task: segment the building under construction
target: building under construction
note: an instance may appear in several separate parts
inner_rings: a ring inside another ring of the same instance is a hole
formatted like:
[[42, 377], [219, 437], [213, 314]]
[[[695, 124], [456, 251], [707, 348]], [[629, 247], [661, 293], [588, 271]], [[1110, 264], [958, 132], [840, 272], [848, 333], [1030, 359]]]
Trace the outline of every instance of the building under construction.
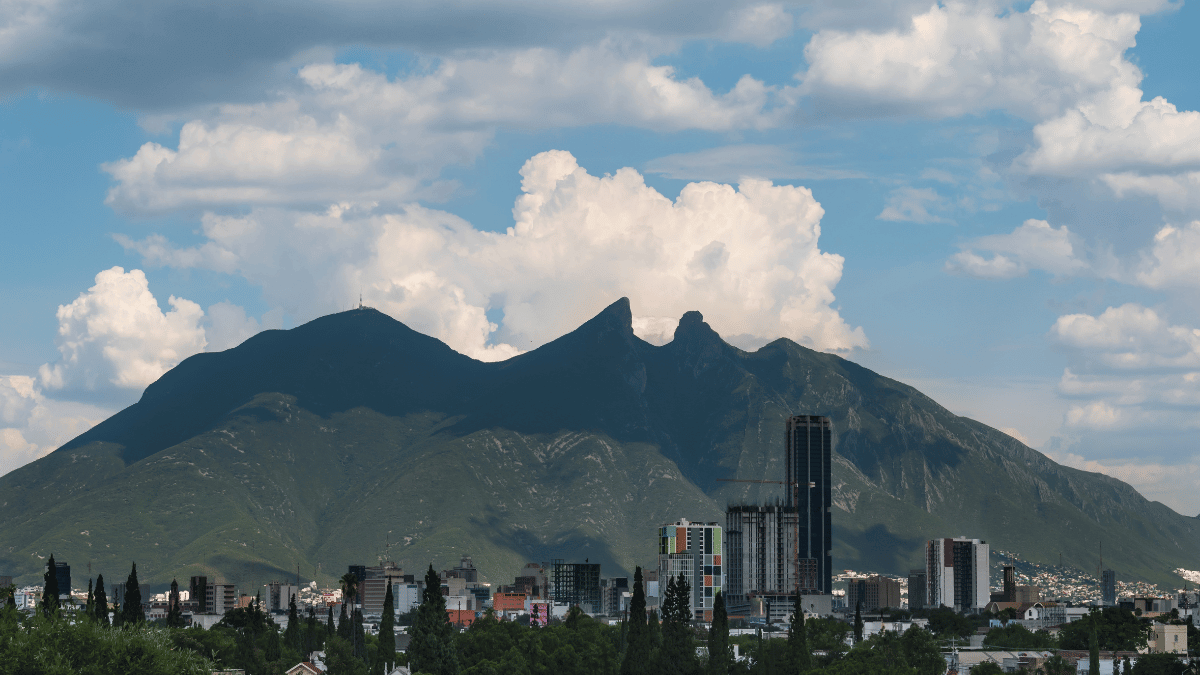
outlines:
[[786, 475], [784, 481], [745, 481], [785, 484], [785, 500], [765, 505], [735, 504], [727, 507], [726, 535], [725, 597], [731, 615], [763, 615], [779, 618], [790, 614], [796, 592], [805, 597], [805, 606], [820, 607], [819, 613], [828, 613], [832, 588], [831, 486], [832, 424], [827, 417], [807, 415], [788, 418], [786, 430]]

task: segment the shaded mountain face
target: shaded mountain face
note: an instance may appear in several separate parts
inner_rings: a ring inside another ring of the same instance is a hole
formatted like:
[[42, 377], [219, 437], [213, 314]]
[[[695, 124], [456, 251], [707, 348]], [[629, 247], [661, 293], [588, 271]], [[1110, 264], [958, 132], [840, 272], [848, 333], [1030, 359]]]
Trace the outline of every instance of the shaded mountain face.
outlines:
[[780, 339], [750, 354], [726, 344], [695, 311], [683, 315], [671, 344], [655, 347], [634, 336], [629, 301], [621, 299], [575, 331], [529, 353], [498, 363], [478, 363], [370, 308], [327, 316], [291, 330], [262, 332], [231, 351], [194, 355], [148, 387], [140, 401], [47, 456], [0, 479], [0, 571], [34, 582], [47, 555], [119, 579], [135, 559], [144, 580], [154, 586], [199, 573], [251, 586], [296, 575], [328, 583], [352, 564], [372, 564], [384, 554], [410, 569], [450, 566], [467, 554], [492, 582], [508, 582], [526, 561], [591, 559], [613, 576], [655, 563], [657, 526], [679, 519], [723, 522], [727, 502], [781, 497], [778, 486], [720, 482], [720, 478], [783, 480], [785, 419], [794, 414], [828, 414], [835, 427], [834, 566], [894, 573], [921, 566], [926, 538], [969, 535], [1033, 561], [1095, 569], [1102, 540], [1107, 562], [1123, 578], [1177, 583], [1170, 570], [1193, 567], [1200, 548], [1196, 523], [1111, 478], [1063, 467], [992, 428], [952, 414], [917, 390], [836, 357]]

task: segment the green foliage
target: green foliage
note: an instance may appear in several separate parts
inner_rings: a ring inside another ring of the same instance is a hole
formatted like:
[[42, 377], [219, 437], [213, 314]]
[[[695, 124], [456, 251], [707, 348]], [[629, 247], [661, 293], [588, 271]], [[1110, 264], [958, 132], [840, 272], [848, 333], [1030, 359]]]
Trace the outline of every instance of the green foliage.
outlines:
[[986, 635], [984, 641], [985, 646], [998, 649], [1013, 650], [1039, 650], [1057, 648], [1057, 642], [1051, 634], [1043, 630], [1035, 632], [1031, 631], [1019, 624], [1010, 622], [1007, 626], [990, 629]]
[[353, 618], [352, 647], [354, 655], [365, 663], [368, 663], [368, 656], [363, 623], [363, 616], [361, 610], [356, 607]]
[[43, 592], [41, 606], [42, 611], [47, 617], [52, 615], [59, 609], [59, 591], [57, 579], [57, 572], [56, 565], [53, 553], [50, 554], [47, 564], [47, 570], [44, 575]]
[[296, 603], [296, 597], [292, 593], [289, 598], [288, 611], [288, 620], [284, 635], [284, 642], [290, 648], [296, 651], [302, 651], [303, 644], [303, 635], [304, 629], [301, 624]]
[[690, 607], [691, 587], [684, 575], [680, 573], [677, 578], [669, 578], [664, 598], [661, 629], [662, 641], [657, 660], [657, 672], [666, 675], [691, 675], [699, 672], [700, 668], [696, 656], [695, 639], [690, 627], [692, 615]]
[[165, 622], [168, 627], [175, 628], [182, 628], [184, 624], [178, 593], [178, 584], [176, 580], [172, 580], [171, 589], [168, 597], [169, 603], [168, 614]]
[[635, 568], [634, 585], [630, 603], [629, 616], [627, 623], [625, 652], [621, 667], [621, 675], [645, 675], [649, 673], [651, 652], [652, 646], [647, 614], [642, 570], [640, 566]]
[[1074, 675], [1077, 671], [1076, 667], [1056, 653], [1045, 661], [1040, 669], [1043, 675]]
[[1061, 649], [1078, 650], [1090, 650], [1090, 635], [1093, 624], [1096, 630], [1099, 650], [1108, 651], [1137, 651], [1146, 647], [1147, 633], [1149, 622], [1136, 616], [1128, 610], [1117, 607], [1106, 607], [1101, 610], [1093, 609], [1088, 617], [1063, 625], [1059, 634], [1059, 645]]
[[855, 643], [859, 643], [863, 640], [864, 624], [861, 615], [861, 601], [856, 606], [853, 626]]
[[[722, 591], [717, 591], [714, 596], [713, 620], [710, 627], [707, 644], [708, 656], [708, 675], [728, 675], [732, 659], [729, 640], [729, 627], [726, 607]], [[803, 636], [803, 613], [800, 617], [799, 635]], [[796, 626], [793, 620], [793, 628]], [[805, 647], [805, 656], [807, 651]]]
[[395, 613], [394, 595], [391, 583], [388, 582], [384, 602], [378, 637], [380, 655], [379, 660], [383, 665], [384, 670], [390, 673], [395, 663], [395, 633], [394, 629]]
[[929, 611], [929, 629], [940, 638], [966, 638], [974, 632], [974, 625], [971, 620], [948, 608], [942, 607]]
[[136, 563], [133, 563], [126, 583], [125, 594], [122, 602], [121, 613], [121, 625], [137, 625], [145, 622], [145, 615], [142, 603], [142, 599], [138, 581]]
[[991, 661], [986, 661], [971, 667], [969, 671], [969, 675], [1003, 675], [1004, 671], [999, 665]]
[[1182, 675], [1185, 671], [1185, 666], [1178, 656], [1170, 654], [1146, 654], [1137, 658], [1132, 669], [1132, 675]]
[[455, 638], [463, 675], [497, 674], [560, 675], [616, 675], [618, 670], [617, 647], [620, 629], [601, 624], [581, 612], [572, 612], [567, 621], [547, 628], [535, 628], [511, 622], [499, 622], [491, 613], [477, 620], [467, 631]]
[[36, 615], [21, 623], [16, 620], [16, 609], [0, 610], [0, 675], [109, 675], [115, 673], [136, 673], [140, 675], [208, 675], [213, 669], [212, 663], [197, 651], [176, 649], [171, 630], [142, 625], [113, 630], [93, 621], [73, 621], [55, 620]]
[[787, 642], [787, 667], [790, 672], [803, 672], [809, 669], [811, 665], [811, 654], [809, 650], [807, 633], [802, 605], [802, 597], [799, 593], [794, 598], [793, 610], [790, 619]]
[[427, 673], [431, 675], [457, 675], [459, 668], [454, 636], [455, 632], [449, 621], [444, 599], [440, 592], [441, 584], [440, 579], [430, 563], [425, 579], [425, 586], [415, 622], [411, 632], [411, 639], [408, 651], [412, 671]]
[[106, 626], [110, 624], [109, 611], [109, 602], [104, 585], [103, 574], [97, 575], [94, 603], [95, 617], [99, 623]]
[[342, 637], [334, 635], [326, 643], [325, 648], [326, 658], [325, 662], [329, 675], [368, 675], [368, 669], [363, 660], [354, 655], [352, 645]]
[[946, 669], [946, 663], [934, 635], [920, 626], [912, 626], [900, 636], [901, 646], [907, 664], [911, 667], [920, 675], [941, 675]]
[[842, 621], [830, 618], [817, 618], [806, 621], [806, 635], [810, 649], [814, 651], [837, 652], [844, 652], [847, 648], [844, 641], [846, 636], [850, 629], [849, 625]]

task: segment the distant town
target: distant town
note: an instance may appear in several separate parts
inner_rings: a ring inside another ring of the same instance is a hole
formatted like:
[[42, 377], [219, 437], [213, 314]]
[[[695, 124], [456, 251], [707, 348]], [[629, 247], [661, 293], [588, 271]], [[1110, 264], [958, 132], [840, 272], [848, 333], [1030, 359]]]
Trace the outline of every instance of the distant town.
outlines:
[[[50, 559], [46, 584], [14, 587], [12, 577], [0, 576], [9, 604], [30, 617], [54, 598], [47, 588], [52, 582], [60, 607], [83, 607], [106, 622], [120, 623], [140, 597], [140, 614], [147, 622], [208, 630], [245, 621], [247, 611], [270, 620], [283, 633], [294, 621], [327, 622], [331, 632], [354, 620], [386, 650], [399, 656], [388, 672], [404, 673], [418, 613], [435, 598], [442, 623], [468, 633], [477, 622], [510, 622], [530, 629], [549, 628], [580, 616], [626, 631], [626, 623], [684, 616], [702, 654], [701, 638], [722, 629], [737, 637], [793, 639], [797, 624], [827, 625], [847, 652], [880, 636], [918, 630], [937, 636], [945, 673], [1056, 672], [1046, 666], [1062, 663], [1071, 672], [1121, 673], [1151, 654], [1185, 666], [1200, 622], [1200, 592], [1184, 589], [1163, 591], [1152, 585], [1120, 579], [1117, 570], [1099, 569], [1095, 575], [1071, 568], [1029, 563], [982, 540], [959, 536], [928, 539], [924, 566], [901, 576], [832, 569], [830, 513], [832, 426], [825, 416], [794, 416], [787, 421], [786, 473], [782, 482], [786, 498], [766, 504], [730, 503], [724, 523], [691, 521], [684, 517], [646, 534], [657, 538], [657, 566], [629, 576], [605, 576], [599, 563], [561, 559], [526, 563], [507, 584], [483, 582], [469, 555], [447, 570], [405, 570], [393, 562], [349, 566], [338, 588], [323, 588], [299, 578], [270, 580], [259, 587], [241, 588], [217, 578], [193, 576], [168, 591], [143, 598], [128, 586], [136, 583], [136, 567], [124, 583], [113, 579], [105, 588], [89, 577], [86, 591], [68, 561]], [[1081, 649], [1079, 625], [1098, 635], [1103, 621], [1137, 625], [1135, 632]], [[739, 664], [750, 672], [764, 664], [765, 647], [733, 641], [729, 668]], [[314, 650], [286, 674], [333, 672], [324, 650]], [[827, 645], [819, 652], [827, 659], [843, 648]], [[1176, 569], [1186, 579], [1200, 574]]]

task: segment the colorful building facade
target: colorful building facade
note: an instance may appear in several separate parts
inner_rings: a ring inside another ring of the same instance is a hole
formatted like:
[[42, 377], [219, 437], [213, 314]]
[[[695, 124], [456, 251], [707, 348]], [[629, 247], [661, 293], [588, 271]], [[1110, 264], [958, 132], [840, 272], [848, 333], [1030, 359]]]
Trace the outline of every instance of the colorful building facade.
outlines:
[[715, 593], [723, 589], [723, 546], [722, 527], [717, 523], [694, 523], [682, 519], [676, 523], [664, 525], [659, 529], [659, 561], [658, 568], [661, 592], [665, 592], [668, 578], [675, 578], [682, 574], [689, 582], [691, 593], [690, 609], [695, 620], [711, 621]]

